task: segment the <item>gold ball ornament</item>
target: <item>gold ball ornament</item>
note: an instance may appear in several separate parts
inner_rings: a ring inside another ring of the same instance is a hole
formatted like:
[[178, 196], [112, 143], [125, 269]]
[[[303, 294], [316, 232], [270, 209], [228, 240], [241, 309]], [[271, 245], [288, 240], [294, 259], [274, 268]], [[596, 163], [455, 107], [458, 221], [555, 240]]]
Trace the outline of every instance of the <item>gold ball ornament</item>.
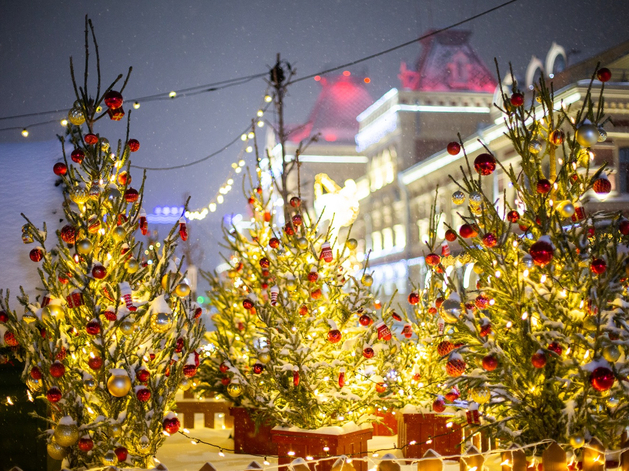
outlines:
[[165, 313], [155, 313], [151, 315], [150, 323], [151, 327], [155, 332], [160, 333], [164, 333], [170, 330], [173, 324], [173, 319], [171, 314]]
[[68, 119], [70, 123], [76, 126], [80, 126], [85, 123], [85, 116], [83, 112], [80, 107], [73, 107], [68, 113]]
[[287, 291], [294, 291], [297, 289], [297, 285], [296, 281], [292, 279], [287, 281], [285, 286]]
[[365, 274], [362, 278], [362, 284], [366, 286], [366, 287], [370, 287], [373, 283], [373, 277], [370, 275], [369, 274]]
[[77, 243], [76, 248], [78, 253], [83, 254], [87, 254], [91, 252], [93, 246], [92, 242], [88, 239], [82, 239]]
[[47, 445], [47, 449], [48, 455], [53, 459], [58, 460], [62, 460], [68, 455], [68, 450], [57, 443], [53, 438]]
[[84, 184], [73, 187], [70, 192], [70, 199], [74, 202], [78, 204], [82, 204], [89, 200], [89, 192], [86, 186]]
[[131, 388], [131, 381], [128, 375], [124, 374], [112, 374], [107, 382], [107, 387], [110, 394], [115, 397], [123, 397], [128, 394]]
[[111, 424], [109, 428], [109, 435], [114, 438], [120, 437], [122, 435], [123, 429], [122, 431], [122, 426], [119, 424]]
[[574, 448], [580, 448], [585, 444], [585, 440], [583, 436], [578, 435], [574, 435], [569, 438], [570, 445]]
[[452, 194], [451, 198], [452, 202], [456, 205], [460, 205], [464, 203], [466, 198], [465, 194], [462, 190], [457, 190]]
[[112, 237], [115, 241], [119, 242], [124, 240], [126, 236], [126, 230], [121, 226], [117, 226], [113, 229], [112, 233]]
[[[37, 321], [37, 317], [31, 312], [25, 312], [22, 318], [22, 321], [28, 324], [30, 324], [36, 321]], [[46, 312], [42, 311], [42, 319], [46, 319], [45, 313]]]
[[188, 284], [184, 283], [179, 283], [175, 288], [175, 292], [177, 296], [181, 297], [185, 297], [189, 295], [191, 291], [190, 287]]
[[86, 390], [91, 392], [92, 391], [96, 390], [98, 383], [93, 377], [89, 377], [91, 378], [88, 378], [83, 381], [83, 385]]
[[105, 466], [114, 466], [119, 463], [116, 454], [112, 451], [108, 451], [102, 458], [102, 464]]
[[575, 212], [575, 207], [570, 200], [566, 200], [562, 201], [557, 204], [557, 211], [561, 217], [566, 218], [568, 218], [572, 216]]
[[605, 360], [609, 362], [614, 362], [618, 360], [621, 354], [621, 353], [617, 345], [613, 344], [612, 345], [608, 345], [603, 348], [603, 350], [602, 354]]
[[122, 334], [128, 336], [128, 335], [132, 335], [135, 331], [136, 329], [136, 325], [133, 321], [133, 320], [127, 317], [120, 323], [119, 328]]
[[227, 387], [227, 391], [230, 396], [234, 398], [241, 396], [243, 392], [243, 388], [241, 384], [238, 382], [231, 382]]
[[63, 447], [69, 447], [74, 445], [78, 441], [79, 437], [79, 431], [77, 425], [75, 424], [68, 425], [64, 424], [58, 424], [54, 431], [53, 437], [57, 444]]
[[269, 352], [264, 351], [266, 352], [260, 352], [258, 356], [258, 359], [261, 363], [266, 364], [271, 360], [271, 357], [269, 353]]
[[473, 267], [473, 271], [477, 274], [482, 274], [484, 270], [483, 270], [482, 266], [478, 264], [474, 264]]
[[302, 237], [301, 237], [297, 239], [296, 243], [297, 247], [303, 250], [308, 248], [308, 241], [306, 238]]
[[614, 408], [620, 404], [620, 400], [617, 397], [613, 396], [609, 396], [606, 400], [606, 406], [609, 408]]
[[478, 192], [471, 192], [469, 196], [469, 202], [470, 206], [479, 206], [483, 203], [483, 199], [482, 195]]
[[528, 148], [530, 153], [534, 154], [538, 154], [540, 153], [542, 149], [542, 145], [540, 141], [536, 140], [532, 140], [529, 144]]
[[128, 260], [125, 264], [125, 267], [128, 273], [132, 274], [136, 273], [139, 269], [140, 265], [138, 261], [134, 259], [130, 259], [132, 260]]
[[187, 391], [192, 385], [192, 380], [188, 378], [185, 377], [181, 380], [180, 385], [180, 389], [184, 391]]
[[591, 158], [591, 152], [587, 149], [582, 149], [578, 152], [577, 156], [577, 160], [580, 166], [582, 167], [586, 167], [590, 164]]
[[63, 318], [64, 312], [60, 305], [54, 305], [50, 304], [52, 305], [45, 306], [42, 311], [42, 318], [46, 318], [50, 317], [54, 318], [59, 319]]
[[470, 206], [470, 210], [474, 215], [479, 216], [483, 213], [483, 204], [476, 206]]
[[491, 398], [490, 390], [485, 387], [477, 387], [470, 390], [470, 396], [474, 402], [480, 404], [484, 404], [488, 402]]
[[30, 377], [29, 376], [26, 382], [26, 383], [30, 391], [35, 392], [39, 391], [42, 387], [43, 383], [41, 379], [34, 379]]
[[400, 471], [400, 466], [395, 460], [395, 456], [391, 454], [385, 454], [377, 467], [377, 471]]
[[108, 152], [110, 148], [110, 143], [108, 139], [103, 137], [103, 138], [100, 139], [100, 143], [101, 149], [103, 152]]
[[598, 140], [600, 134], [598, 129], [594, 124], [589, 123], [587, 124], [583, 124], [576, 130], [575, 137], [577, 141], [581, 146], [586, 147], [590, 147], [596, 144]]
[[351, 238], [347, 240], [346, 245], [350, 250], [354, 250], [356, 249], [358, 245], [358, 241], [356, 239], [352, 238]]
[[599, 133], [598, 142], [603, 142], [607, 140], [607, 132], [601, 127], [598, 128]]
[[162, 277], [161, 284], [162, 288], [166, 291], [168, 291], [168, 288], [170, 284], [170, 280], [172, 276], [171, 274], [167, 273]]

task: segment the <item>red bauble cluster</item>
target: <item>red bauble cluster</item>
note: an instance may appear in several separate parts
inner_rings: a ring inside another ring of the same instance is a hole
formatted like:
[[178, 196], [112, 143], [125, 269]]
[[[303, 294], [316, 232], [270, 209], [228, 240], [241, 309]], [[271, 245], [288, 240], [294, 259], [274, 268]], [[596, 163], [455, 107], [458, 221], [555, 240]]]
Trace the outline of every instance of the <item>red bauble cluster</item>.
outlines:
[[450, 142], [447, 146], [447, 152], [451, 155], [458, 155], [461, 149], [461, 147], [459, 143], [454, 141]]
[[171, 417], [173, 418], [165, 418], [163, 421], [163, 429], [168, 433], [172, 435], [172, 434], [177, 433], [180, 427], [180, 423], [178, 419], [175, 417]]
[[328, 332], [327, 337], [329, 342], [333, 343], [337, 343], [341, 341], [342, 336], [341, 332], [337, 329], [333, 329]]
[[590, 383], [595, 390], [602, 392], [609, 390], [613, 386], [615, 379], [614, 374], [612, 370], [604, 366], [600, 366], [593, 370], [590, 375]]
[[127, 143], [131, 152], [135, 152], [140, 149], [140, 144], [138, 140], [134, 139], [130, 139]]
[[496, 161], [493, 155], [487, 153], [483, 153], [476, 157], [474, 164], [475, 169], [480, 175], [487, 176], [491, 174], [495, 171], [496, 167]]
[[539, 240], [531, 246], [529, 251], [534, 263], [539, 266], [542, 267], [546, 266], [552, 260], [554, 255], [554, 251], [553, 247], [550, 243], [543, 240]]
[[547, 360], [546, 355], [543, 351], [538, 351], [532, 355], [531, 362], [535, 368], [541, 369], [542, 368], [546, 365]]
[[465, 371], [466, 365], [465, 361], [459, 358], [451, 358], [446, 365], [446, 374], [451, 377], [458, 377], [462, 375]]
[[590, 266], [590, 270], [595, 274], [599, 275], [604, 274], [607, 268], [607, 265], [604, 259], [598, 258], [594, 258], [591, 262]]
[[488, 371], [492, 371], [496, 369], [498, 365], [498, 361], [495, 356], [494, 356], [490, 354], [485, 356], [482, 360], [482, 366], [484, 370]]
[[415, 292], [411, 292], [408, 296], [408, 300], [409, 304], [414, 305], [416, 305], [419, 301], [419, 294]]

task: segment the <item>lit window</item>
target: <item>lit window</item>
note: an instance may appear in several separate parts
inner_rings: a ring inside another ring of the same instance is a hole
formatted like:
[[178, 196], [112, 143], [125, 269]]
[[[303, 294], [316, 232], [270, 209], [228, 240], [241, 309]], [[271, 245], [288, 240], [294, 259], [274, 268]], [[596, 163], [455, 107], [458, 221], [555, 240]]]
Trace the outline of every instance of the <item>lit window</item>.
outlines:
[[394, 245], [393, 232], [391, 228], [386, 228], [382, 230], [382, 241], [383, 249], [386, 250], [390, 250], [392, 249]]
[[374, 252], [378, 252], [382, 250], [382, 236], [380, 232], [376, 231], [371, 234], [371, 241], [372, 249]]
[[395, 241], [395, 246], [400, 249], [405, 247], [407, 242], [406, 239], [406, 233], [404, 225], [400, 224], [397, 224], [393, 226], [394, 237]]
[[419, 240], [424, 243], [427, 243], [429, 238], [429, 223], [428, 219], [422, 219], [417, 222], [419, 233]]

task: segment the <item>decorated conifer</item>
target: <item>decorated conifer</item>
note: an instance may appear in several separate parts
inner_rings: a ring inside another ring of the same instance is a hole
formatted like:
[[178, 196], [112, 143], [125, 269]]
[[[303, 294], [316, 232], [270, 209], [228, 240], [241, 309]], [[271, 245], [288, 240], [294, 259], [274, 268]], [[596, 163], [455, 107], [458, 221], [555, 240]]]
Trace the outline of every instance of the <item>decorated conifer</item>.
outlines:
[[[100, 118], [118, 120], [124, 115], [122, 74], [101, 94], [100, 67], [96, 95], [88, 93], [87, 63], [84, 84], [78, 88], [73, 78], [77, 100], [69, 114], [69, 150], [63, 138], [64, 159], [54, 166], [64, 192], [63, 216], [65, 225], [50, 239], [45, 223], [41, 229], [27, 219], [22, 238], [30, 247], [30, 259], [38, 264], [42, 285], [34, 299], [23, 290], [18, 298], [24, 312], [11, 309], [9, 292], [1, 296], [3, 340], [25, 364], [23, 377], [32, 395], [49, 403], [48, 454], [55, 459], [63, 459], [65, 467], [75, 469], [112, 465], [148, 467], [167, 433], [175, 433], [180, 423], [171, 410], [179, 385], [195, 374], [198, 363], [197, 349], [203, 332], [198, 320], [200, 308], [191, 302], [182, 274], [172, 260], [179, 226], [173, 228], [161, 247], [154, 246], [145, 259], [141, 244], [135, 241], [135, 232], [146, 231], [146, 216], [141, 208], [143, 181], [137, 190], [131, 186], [130, 153], [138, 150], [139, 142], [128, 135], [115, 146], [96, 132], [95, 125]], [[88, 32], [94, 28], [86, 22], [86, 52]]]

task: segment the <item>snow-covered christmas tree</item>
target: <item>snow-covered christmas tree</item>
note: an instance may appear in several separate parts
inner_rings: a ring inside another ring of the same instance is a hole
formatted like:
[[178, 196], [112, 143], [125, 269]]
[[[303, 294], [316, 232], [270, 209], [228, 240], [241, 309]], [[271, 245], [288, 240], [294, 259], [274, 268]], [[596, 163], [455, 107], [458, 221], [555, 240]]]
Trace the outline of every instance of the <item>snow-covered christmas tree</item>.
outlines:
[[[122, 75], [102, 91], [99, 65], [95, 95], [88, 92], [88, 68], [86, 63], [85, 82], [78, 86], [72, 69], [76, 101], [68, 116], [70, 123], [66, 138], [61, 138], [64, 158], [52, 169], [59, 178], [64, 193], [63, 216], [66, 224], [54, 236], [27, 219], [22, 234], [23, 243], [30, 245], [30, 259], [38, 265], [42, 284], [34, 298], [23, 290], [18, 299], [24, 311], [11, 309], [9, 292], [0, 295], [1, 319], [4, 341], [25, 364], [23, 377], [32, 395], [49, 403], [50, 415], [46, 418], [51, 428], [46, 431], [49, 456], [64, 461], [64, 467], [73, 469], [120, 464], [148, 468], [166, 433], [175, 433], [180, 423], [171, 411], [176, 391], [196, 373], [198, 358], [196, 353], [203, 331], [199, 321], [201, 309], [192, 302], [181, 272], [172, 259], [178, 233], [184, 239], [187, 234], [184, 222], [173, 228], [161, 247], [156, 243], [145, 259], [142, 245], [134, 239], [136, 231], [146, 234], [147, 222], [141, 206], [144, 181], [137, 190], [131, 186], [130, 154], [138, 150], [140, 143], [128, 135], [115, 146], [96, 132], [95, 125], [101, 117], [120, 122], [124, 116]], [[91, 22], [86, 22], [86, 52], [89, 31], [96, 44]]]
[[[578, 448], [594, 436], [610, 449], [619, 445], [622, 430], [629, 424], [627, 409], [627, 366], [625, 352], [629, 339], [627, 320], [627, 252], [629, 223], [620, 213], [598, 212], [588, 215], [583, 207], [595, 195], [602, 197], [612, 190], [605, 168], [592, 168], [591, 148], [606, 139], [603, 90], [612, 73], [601, 68], [594, 75], [581, 109], [573, 109], [555, 101], [552, 86], [543, 77], [535, 89], [529, 106], [525, 105], [527, 98], [515, 83], [511, 92], [503, 91], [504, 115], [508, 136], [519, 157], [516, 164], [502, 165], [488, 149], [467, 166], [453, 199], [456, 204], [467, 202], [463, 226], [445, 233], [448, 240], [458, 240], [462, 251], [472, 259], [478, 279], [475, 287], [465, 290], [459, 277], [442, 274], [436, 256], [432, 274], [447, 282], [444, 305], [440, 309], [451, 343], [456, 346], [446, 359], [446, 371], [470, 402], [471, 421], [498, 438], [521, 445], [551, 439]], [[488, 177], [496, 170], [503, 172], [515, 190], [515, 201], [498, 194], [497, 201], [490, 197]], [[455, 141], [447, 147], [452, 154], [458, 153], [461, 145]]]

